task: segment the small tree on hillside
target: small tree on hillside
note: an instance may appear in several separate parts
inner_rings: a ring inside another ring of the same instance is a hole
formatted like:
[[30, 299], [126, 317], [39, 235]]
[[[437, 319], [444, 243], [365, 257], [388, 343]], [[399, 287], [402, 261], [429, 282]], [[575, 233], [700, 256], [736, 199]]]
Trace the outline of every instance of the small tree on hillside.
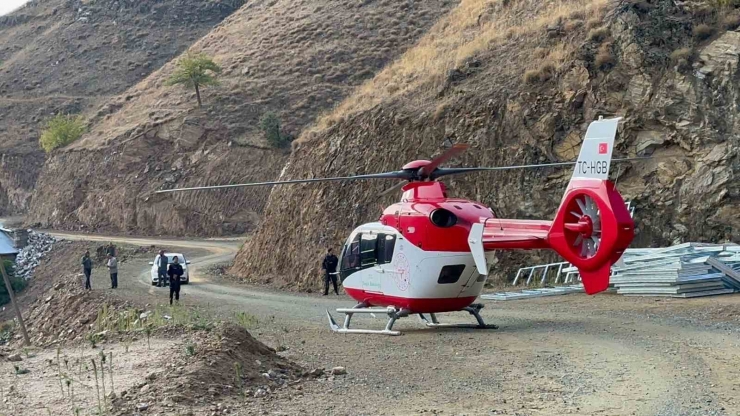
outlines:
[[43, 132], [40, 138], [40, 145], [47, 153], [57, 148], [65, 146], [73, 142], [81, 137], [85, 130], [85, 124], [84, 119], [80, 116], [75, 117], [71, 116], [67, 116], [59, 114], [52, 119], [47, 123]]
[[215, 76], [221, 73], [222, 69], [208, 56], [201, 54], [192, 55], [188, 54], [178, 62], [178, 67], [165, 84], [169, 86], [180, 84], [188, 88], [194, 88], [195, 90], [199, 109], [202, 105], [200, 91], [201, 87], [218, 85], [218, 81]]
[[281, 132], [280, 119], [272, 112], [266, 112], [259, 121], [259, 126], [269, 143], [274, 147], [283, 147], [292, 141], [293, 137]]

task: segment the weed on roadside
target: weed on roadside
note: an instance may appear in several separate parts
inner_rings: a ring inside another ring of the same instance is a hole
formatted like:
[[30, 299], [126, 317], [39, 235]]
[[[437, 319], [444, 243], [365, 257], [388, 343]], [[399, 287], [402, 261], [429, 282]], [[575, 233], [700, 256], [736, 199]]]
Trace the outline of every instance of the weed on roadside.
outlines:
[[259, 323], [258, 319], [255, 316], [242, 311], [243, 312], [236, 312], [234, 315], [236, 323], [240, 326], [247, 330], [253, 329], [257, 327]]

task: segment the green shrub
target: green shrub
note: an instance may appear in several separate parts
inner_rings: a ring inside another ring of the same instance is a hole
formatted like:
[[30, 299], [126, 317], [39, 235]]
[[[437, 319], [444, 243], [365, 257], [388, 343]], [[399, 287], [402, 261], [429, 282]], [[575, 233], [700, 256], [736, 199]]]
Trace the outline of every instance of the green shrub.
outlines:
[[[8, 275], [11, 282], [11, 286], [16, 294], [17, 293], [23, 290], [27, 285], [26, 280], [21, 277], [16, 277], [14, 272], [15, 270], [13, 261], [8, 260], [4, 260], [4, 264], [6, 272]], [[0, 285], [0, 305], [4, 305], [10, 302], [10, 297], [3, 281]]]
[[53, 118], [47, 123], [43, 132], [40, 138], [40, 145], [46, 152], [50, 152], [55, 149], [68, 145], [81, 137], [85, 130], [85, 126], [84, 119], [79, 116], [75, 117], [67, 115], [63, 115], [59, 114]]
[[286, 146], [295, 138], [282, 132], [279, 118], [272, 112], [266, 112], [259, 121], [259, 126], [265, 135], [265, 137], [272, 146], [278, 148]]

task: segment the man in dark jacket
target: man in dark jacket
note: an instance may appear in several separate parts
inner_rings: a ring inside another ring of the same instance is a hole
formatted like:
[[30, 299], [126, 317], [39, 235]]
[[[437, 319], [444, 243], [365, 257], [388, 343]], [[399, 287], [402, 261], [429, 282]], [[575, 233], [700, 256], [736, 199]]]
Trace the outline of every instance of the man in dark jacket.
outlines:
[[81, 262], [83, 268], [83, 272], [85, 276], [85, 289], [91, 290], [91, 283], [90, 279], [91, 277], [92, 261], [90, 257], [90, 253], [88, 249], [83, 256]]
[[156, 261], [157, 261], [158, 277], [158, 281], [157, 286], [167, 286], [168, 266], [168, 260], [165, 254], [164, 250], [160, 250], [159, 255]]
[[338, 264], [338, 258], [332, 253], [332, 248], [328, 248], [327, 255], [323, 258], [322, 267], [325, 273], [325, 289], [323, 294], [324, 296], [328, 295], [329, 285], [330, 279], [331, 281], [335, 292], [338, 296], [336, 268]]
[[173, 294], [175, 299], [179, 302], [180, 282], [180, 278], [183, 274], [183, 267], [179, 264], [179, 260], [177, 256], [173, 256], [173, 263], [169, 265], [168, 274], [169, 274], [170, 294], [170, 306], [173, 302]]
[[115, 257], [115, 247], [112, 242], [109, 242], [109, 244], [106, 248], [106, 254], [111, 256], [114, 257]]

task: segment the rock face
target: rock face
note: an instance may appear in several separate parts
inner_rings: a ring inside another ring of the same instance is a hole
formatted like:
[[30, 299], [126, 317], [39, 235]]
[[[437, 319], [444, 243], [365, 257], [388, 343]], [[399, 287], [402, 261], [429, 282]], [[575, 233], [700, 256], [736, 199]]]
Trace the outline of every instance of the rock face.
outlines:
[[[601, 116], [623, 116], [615, 156], [653, 155], [659, 158], [645, 162], [613, 165], [612, 175], [625, 199], [634, 201], [637, 233], [633, 247], [655, 246], [682, 241], [717, 241], [725, 238], [740, 239], [740, 224], [737, 208], [740, 197], [739, 169], [738, 76], [740, 33], [722, 30], [702, 41], [691, 30], [703, 21], [716, 28], [713, 18], [667, 1], [592, 3], [597, 8], [574, 7], [569, 15], [553, 9], [547, 2], [501, 4], [478, 19], [489, 23], [464, 24], [470, 10], [454, 11], [408, 53], [344, 103], [315, 135], [300, 138], [281, 179], [359, 174], [395, 170], [408, 161], [436, 156], [444, 139], [471, 144], [470, 150], [447, 166], [494, 166], [574, 160], [588, 123]], [[378, 219], [382, 208], [399, 196], [378, 197], [379, 192], [395, 183], [378, 181], [316, 184], [275, 188], [269, 198], [262, 227], [238, 255], [232, 272], [254, 281], [268, 281], [299, 289], [317, 288], [320, 284], [320, 262], [326, 246], [339, 247], [355, 225]], [[474, 174], [446, 179], [452, 196], [473, 199], [492, 207], [500, 218], [552, 218], [572, 169], [544, 169]], [[496, 273], [505, 278], [525, 263], [558, 259], [551, 253], [500, 252]], [[420, 63], [415, 69], [402, 64], [419, 56], [453, 56], [457, 59], [438, 62], [453, 65], [446, 73]], [[388, 88], [399, 73], [405, 75], [406, 89]], [[513, 22], [539, 22], [520, 26], [508, 24], [507, 16], [520, 16]]]
[[157, 189], [271, 180], [278, 177], [288, 157], [288, 150], [270, 148], [258, 127], [260, 118], [269, 110], [278, 114], [285, 133], [296, 136], [320, 114], [338, 103], [352, 90], [415, 42], [441, 16], [457, 2], [444, 0], [393, 2], [299, 1], [282, 0], [249, 2], [190, 49], [210, 55], [223, 69], [220, 87], [203, 90], [203, 109], [195, 108], [194, 93], [181, 87], [167, 87], [163, 84], [175, 68], [175, 62], [169, 63], [132, 89], [101, 106], [91, 120], [91, 130], [81, 140], [52, 155], [39, 178], [27, 221], [55, 228], [182, 235], [217, 235], [242, 233], [252, 228], [260, 217], [270, 191], [268, 187], [177, 194], [151, 195]]
[[0, 16], [0, 215], [23, 213], [27, 210], [32, 192], [44, 160], [44, 155], [37, 143], [45, 122], [56, 113], [85, 114], [92, 111], [111, 96], [125, 91], [181, 52], [243, 4], [244, 0], [221, 0], [206, 2], [191, 0], [166, 0], [153, 3], [112, 0], [100, 0], [93, 2], [74, 0], [33, 1], [7, 16]]

